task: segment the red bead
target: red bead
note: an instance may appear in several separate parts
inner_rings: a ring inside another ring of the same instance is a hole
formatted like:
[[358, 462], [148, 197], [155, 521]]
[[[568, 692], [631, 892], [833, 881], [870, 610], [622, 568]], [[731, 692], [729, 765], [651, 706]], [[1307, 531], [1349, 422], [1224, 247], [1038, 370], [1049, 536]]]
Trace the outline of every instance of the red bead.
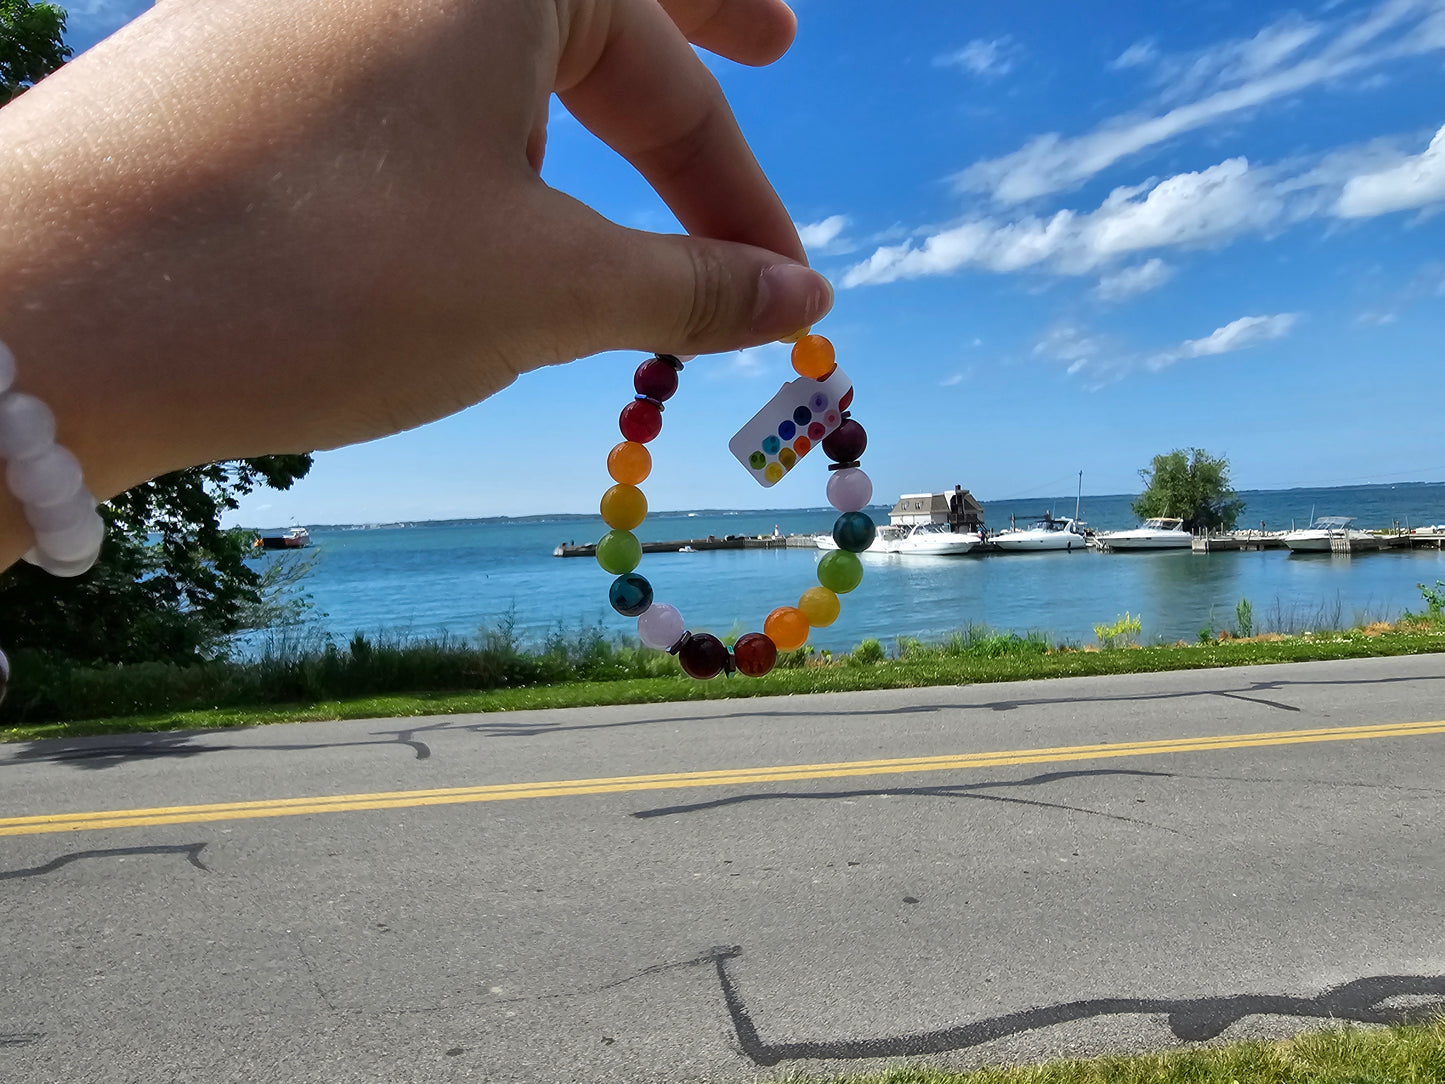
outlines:
[[691, 635], [678, 651], [677, 657], [684, 672], [696, 679], [705, 680], [713, 678], [725, 668], [728, 655], [727, 649], [717, 637], [706, 633], [697, 633]]
[[847, 410], [853, 401], [854, 390], [851, 386], [840, 400], [838, 404], [839, 411], [843, 411]]
[[822, 441], [823, 449], [828, 458], [839, 463], [859, 460], [867, 446], [867, 434], [863, 426], [851, 418], [843, 421], [840, 426]]
[[658, 401], [667, 401], [678, 389], [678, 372], [672, 365], [660, 358], [655, 357], [640, 364], [634, 373], [634, 386], [638, 394], [644, 395]]
[[737, 639], [733, 650], [734, 660], [738, 671], [749, 677], [760, 677], [768, 673], [775, 665], [777, 656], [777, 648], [771, 639], [762, 633], [748, 633]]
[[659, 404], [639, 399], [628, 403], [622, 410], [619, 420], [619, 428], [624, 439], [640, 443], [647, 443], [657, 437], [662, 428], [662, 412]]

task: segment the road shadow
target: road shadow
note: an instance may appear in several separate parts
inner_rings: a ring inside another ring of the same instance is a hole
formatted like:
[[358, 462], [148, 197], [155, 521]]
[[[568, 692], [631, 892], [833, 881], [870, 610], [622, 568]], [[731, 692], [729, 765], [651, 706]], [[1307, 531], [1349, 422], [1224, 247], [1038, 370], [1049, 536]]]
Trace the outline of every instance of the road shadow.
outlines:
[[210, 873], [210, 869], [200, 858], [201, 853], [209, 844], [205, 842], [186, 844], [139, 846], [78, 851], [63, 855], [37, 866], [0, 872], [0, 881], [13, 880], [44, 876], [77, 862], [95, 860], [154, 855], [173, 855], [184, 856], [189, 864], [200, 871]]
[[[1426, 1021], [1445, 1010], [1445, 975], [1427, 976], [1393, 975], [1373, 976], [1342, 983], [1313, 996], [1247, 993], [1188, 999], [1123, 997], [1080, 1000], [1026, 1009], [938, 1030], [900, 1035], [846, 1039], [769, 1042], [763, 1038], [727, 965], [742, 955], [741, 947], [712, 949], [714, 969], [741, 1052], [758, 1066], [768, 1067], [795, 1060], [851, 1060], [912, 1057], [964, 1050], [1000, 1039], [1066, 1023], [1109, 1016], [1136, 1015], [1162, 1016], [1173, 1035], [1182, 1041], [1199, 1042], [1215, 1038], [1232, 1025], [1250, 1016], [1281, 1016], [1369, 1024], [1394, 1024]], [[1406, 1006], [1386, 1005], [1392, 998], [1426, 999]]]

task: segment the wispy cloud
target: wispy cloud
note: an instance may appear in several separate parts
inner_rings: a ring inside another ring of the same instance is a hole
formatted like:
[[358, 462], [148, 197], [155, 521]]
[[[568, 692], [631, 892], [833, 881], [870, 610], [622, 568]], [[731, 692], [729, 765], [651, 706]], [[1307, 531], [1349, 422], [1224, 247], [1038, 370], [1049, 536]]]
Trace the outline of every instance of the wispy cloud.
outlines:
[[1156, 257], [1142, 264], [1126, 267], [1102, 277], [1094, 290], [1095, 296], [1104, 301], [1117, 302], [1153, 290], [1169, 280], [1174, 274], [1173, 267]]
[[710, 364], [705, 370], [712, 378], [734, 378], [753, 379], [780, 372], [785, 368], [791, 347], [774, 342], [736, 352], [720, 364]]
[[1157, 60], [1159, 56], [1159, 51], [1152, 40], [1144, 40], [1132, 44], [1111, 63], [1110, 67], [1117, 70], [1148, 66]]
[[1158, 371], [1182, 360], [1231, 353], [1250, 348], [1261, 343], [1281, 338], [1293, 328], [1299, 318], [1295, 313], [1241, 317], [1219, 328], [1201, 339], [1187, 340], [1174, 349], [1154, 356], [1147, 362], [1150, 370]]
[[[959, 189], [966, 192], [984, 192], [1000, 204], [1016, 204], [1075, 187], [1117, 162], [1184, 133], [1204, 127], [1341, 77], [1359, 74], [1409, 56], [1445, 50], [1445, 0], [1384, 0], [1359, 19], [1328, 24], [1309, 23], [1294, 15], [1275, 22], [1250, 38], [1223, 43], [1182, 60], [1155, 60], [1166, 81], [1160, 98], [1180, 103], [1159, 112], [1113, 116], [1091, 132], [1071, 138], [1053, 132], [1035, 137], [1015, 152], [970, 166], [955, 178]], [[1130, 61], [1137, 65], [1151, 61], [1142, 51]]]
[[854, 244], [846, 239], [843, 234], [850, 221], [846, 215], [833, 215], [815, 223], [808, 224], [794, 223], [805, 249], [817, 254], [839, 254], [853, 250]]
[[1345, 184], [1334, 209], [1338, 216], [1348, 218], [1371, 217], [1396, 211], [1418, 209], [1445, 200], [1445, 126], [1441, 126], [1422, 154], [1404, 157], [1386, 168], [1352, 177]]
[[1217, 244], [1241, 232], [1263, 228], [1280, 218], [1283, 207], [1264, 177], [1240, 157], [1200, 171], [1176, 175], [1156, 183], [1115, 189], [1093, 212], [1060, 211], [1047, 218], [1031, 216], [1010, 221], [979, 217], [922, 239], [879, 248], [868, 258], [848, 270], [841, 280], [845, 287], [950, 273], [969, 266], [1002, 273], [1042, 267], [1064, 274], [1085, 274], [1137, 252], [1166, 247], [1202, 247]]
[[961, 372], [950, 375], [939, 382], [939, 387], [952, 387], [962, 383], [965, 378], [965, 374]]
[[1022, 51], [1009, 35], [994, 39], [975, 39], [956, 51], [935, 58], [935, 65], [957, 68], [979, 78], [991, 79], [1003, 76], [1013, 70]]

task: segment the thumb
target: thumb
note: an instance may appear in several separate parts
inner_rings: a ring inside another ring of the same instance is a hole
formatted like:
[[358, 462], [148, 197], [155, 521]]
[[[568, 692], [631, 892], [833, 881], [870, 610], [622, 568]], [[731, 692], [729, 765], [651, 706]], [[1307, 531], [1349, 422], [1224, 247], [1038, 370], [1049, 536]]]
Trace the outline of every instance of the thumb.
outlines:
[[554, 267], [568, 269], [553, 286], [571, 304], [562, 310], [587, 319], [591, 326], [572, 329], [588, 344], [588, 352], [612, 349], [634, 349], [679, 354], [722, 353], [777, 340], [819, 321], [833, 306], [833, 290], [827, 279], [807, 266], [773, 252], [745, 244], [699, 237], [650, 233], [618, 226], [579, 204], [572, 206], [581, 219], [574, 229], [552, 234], [566, 238], [565, 247], [579, 251], [559, 254]]

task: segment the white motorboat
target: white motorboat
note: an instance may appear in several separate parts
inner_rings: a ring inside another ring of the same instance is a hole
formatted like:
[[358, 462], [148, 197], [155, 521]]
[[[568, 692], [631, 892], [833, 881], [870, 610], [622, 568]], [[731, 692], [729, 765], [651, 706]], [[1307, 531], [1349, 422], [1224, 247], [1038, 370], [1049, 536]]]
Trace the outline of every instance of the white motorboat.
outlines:
[[884, 544], [885, 552], [903, 555], [960, 555], [967, 554], [981, 544], [981, 536], [975, 532], [954, 532], [948, 524], [928, 523], [914, 526], [902, 538], [886, 540]]
[[1353, 528], [1354, 517], [1326, 516], [1315, 518], [1308, 528], [1284, 533], [1283, 540], [1291, 552], [1304, 553], [1331, 552], [1334, 539], [1352, 539], [1369, 537], [1368, 532]]
[[1055, 519], [1047, 513], [1031, 527], [1006, 530], [990, 536], [988, 540], [1006, 552], [1061, 551], [1083, 550], [1087, 548], [1087, 539], [1077, 528], [1075, 521], [1071, 519]]
[[1191, 547], [1191, 534], [1183, 529], [1183, 519], [1158, 517], [1146, 520], [1138, 528], [1120, 531], [1104, 532], [1095, 537], [1103, 549], [1112, 550], [1187, 549]]

